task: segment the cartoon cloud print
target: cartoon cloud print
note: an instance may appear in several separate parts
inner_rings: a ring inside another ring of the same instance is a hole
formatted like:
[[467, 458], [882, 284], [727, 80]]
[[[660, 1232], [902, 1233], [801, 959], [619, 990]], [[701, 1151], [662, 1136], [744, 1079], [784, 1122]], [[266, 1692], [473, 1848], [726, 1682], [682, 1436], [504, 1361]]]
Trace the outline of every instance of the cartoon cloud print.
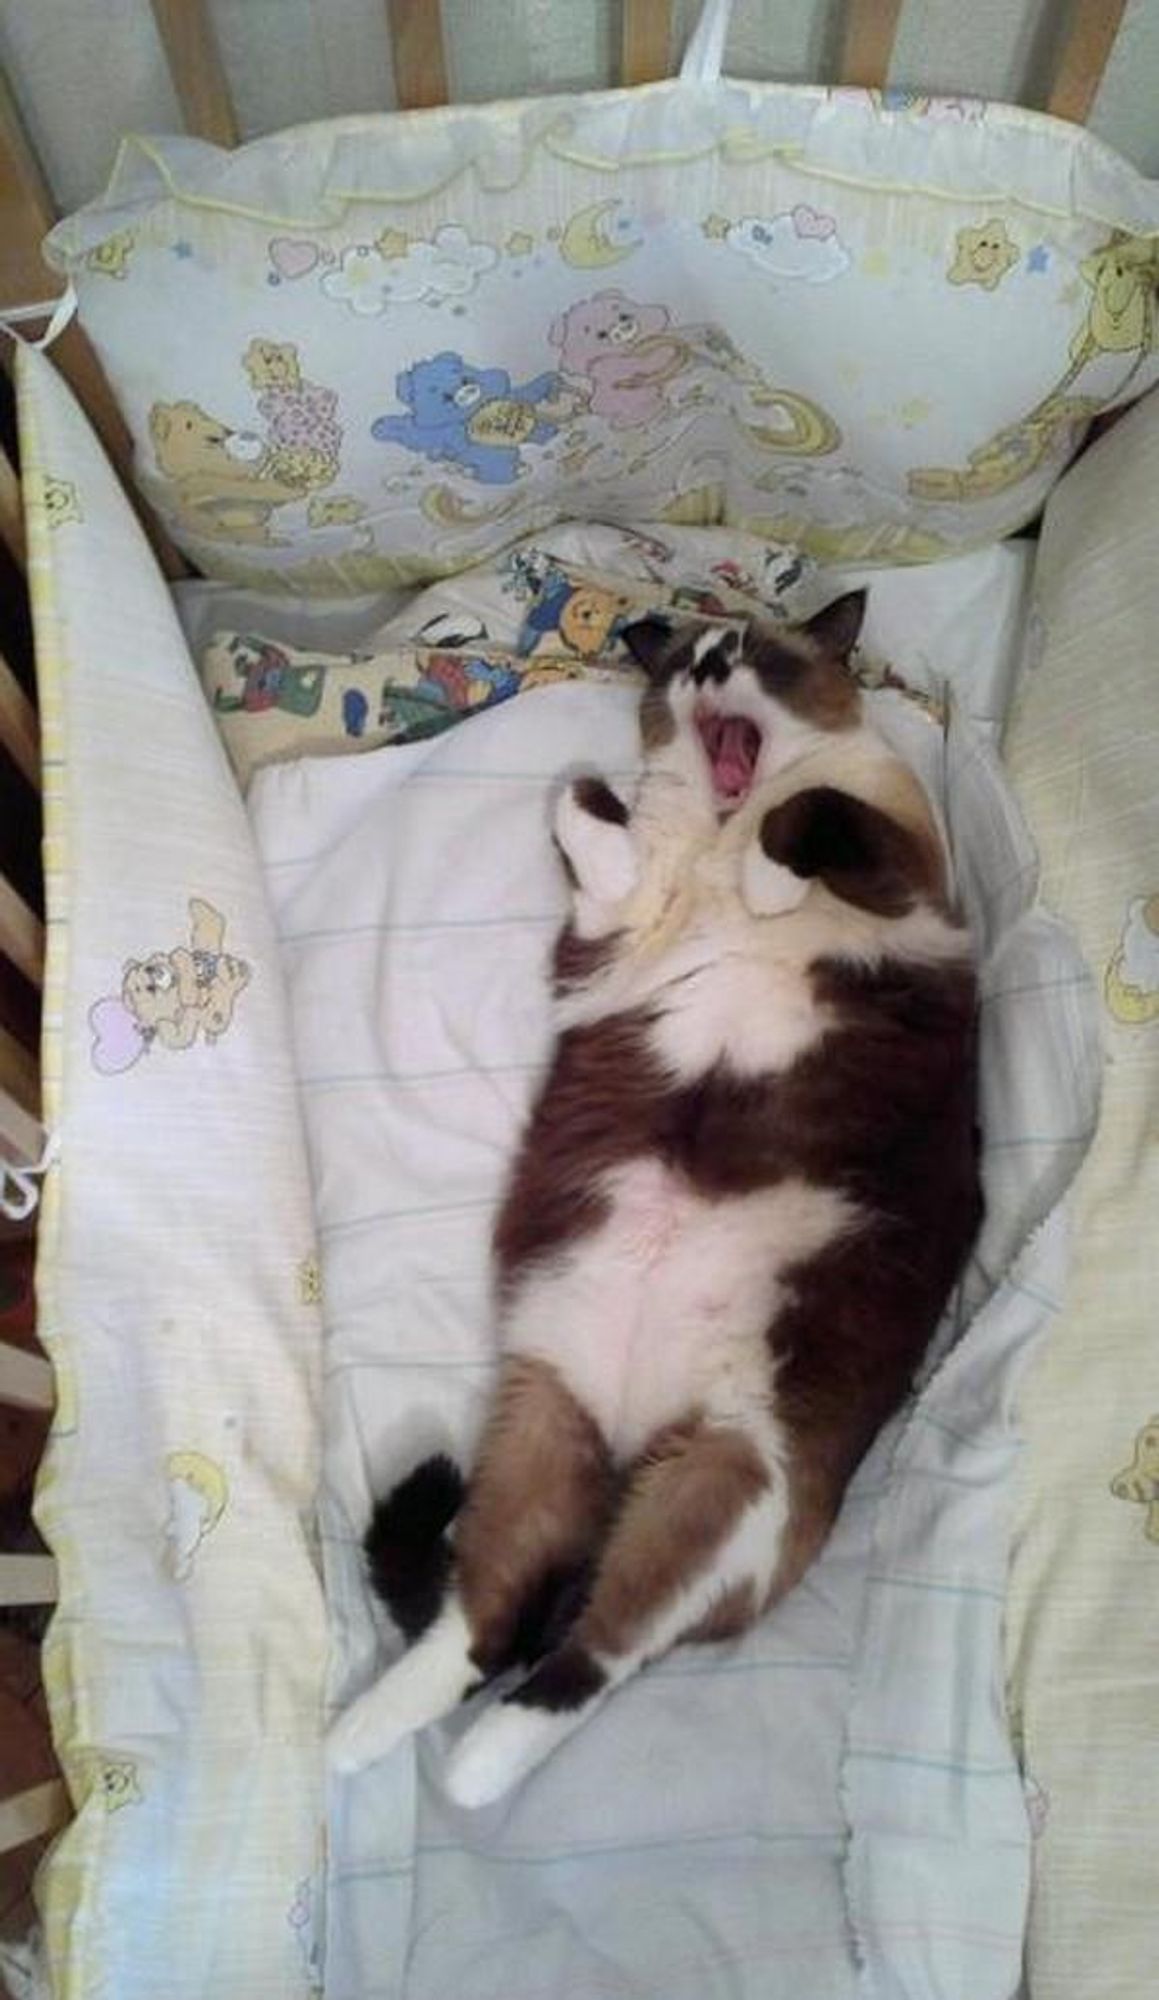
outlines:
[[750, 260], [766, 275], [779, 279], [821, 283], [835, 279], [850, 267], [850, 254], [838, 237], [835, 217], [799, 203], [791, 210], [766, 218], [748, 216], [730, 224], [724, 239], [731, 249]]
[[481, 277], [499, 262], [499, 254], [492, 246], [473, 240], [459, 224], [443, 224], [430, 240], [409, 240], [397, 232], [382, 235], [375, 244], [353, 244], [342, 253], [335, 269], [328, 270], [320, 281], [324, 294], [362, 317], [380, 316], [390, 306], [461, 299], [474, 290]]
[[165, 1566], [175, 1582], [184, 1582], [192, 1575], [197, 1552], [201, 1544], [218, 1525], [228, 1501], [228, 1484], [220, 1466], [202, 1453], [190, 1450], [170, 1452], [164, 1462], [169, 1489], [169, 1509], [165, 1525]]

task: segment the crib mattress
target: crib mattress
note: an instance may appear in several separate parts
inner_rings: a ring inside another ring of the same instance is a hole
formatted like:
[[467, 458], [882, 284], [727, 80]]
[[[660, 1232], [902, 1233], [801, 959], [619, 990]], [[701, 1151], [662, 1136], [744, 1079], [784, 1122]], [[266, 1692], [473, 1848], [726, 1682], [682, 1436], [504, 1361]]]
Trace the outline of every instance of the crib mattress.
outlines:
[[[868, 697], [947, 815], [986, 964], [987, 1180], [992, 1216], [966, 1290], [980, 1315], [862, 1467], [831, 1543], [810, 1578], [757, 1632], [718, 1652], [683, 1650], [627, 1688], [509, 1802], [472, 1816], [448, 1804], [440, 1774], [458, 1719], [331, 1791], [326, 1993], [336, 2000], [381, 1993], [416, 2000], [664, 1995], [666, 2000], [852, 1995], [1009, 1996], [1018, 1978], [1029, 1861], [1027, 1810], [999, 1699], [998, 1657], [1011, 1464], [1010, 1380], [1062, 1278], [1056, 1224], [1023, 1249], [1071, 1175], [1067, 1151], [1031, 1143], [1055, 1094], [1078, 1128], [1092, 1120], [1094, 1065], [1083, 1010], [1057, 1004], [1083, 971], [1055, 927], [1031, 914], [1034, 862], [983, 734], [959, 719], [948, 732], [895, 693]], [[350, 760], [308, 760], [258, 773], [250, 810], [280, 933], [316, 1195], [327, 1330], [324, 1532], [337, 1704], [363, 1688], [399, 1644], [369, 1597], [357, 1544], [374, 1496], [431, 1448], [468, 1459], [493, 1370], [487, 1247], [490, 1215], [546, 1050], [546, 956], [563, 911], [563, 884], [546, 834], [549, 792], [564, 768], [596, 765], [624, 786], [636, 772], [635, 688], [578, 684], [526, 693], [433, 741]], [[938, 617], [936, 574], [876, 588], [915, 674]], [[1010, 653], [1000, 642], [968, 653], [974, 706], [991, 719]], [[1005, 553], [945, 578], [945, 605], [998, 599]], [[553, 548], [608, 564], [633, 562], [632, 545], [607, 531], [573, 531]], [[460, 610], [497, 616], [492, 578], [452, 585]], [[682, 540], [689, 583], [721, 556], [725, 537]], [[408, 614], [421, 622], [447, 589]]]

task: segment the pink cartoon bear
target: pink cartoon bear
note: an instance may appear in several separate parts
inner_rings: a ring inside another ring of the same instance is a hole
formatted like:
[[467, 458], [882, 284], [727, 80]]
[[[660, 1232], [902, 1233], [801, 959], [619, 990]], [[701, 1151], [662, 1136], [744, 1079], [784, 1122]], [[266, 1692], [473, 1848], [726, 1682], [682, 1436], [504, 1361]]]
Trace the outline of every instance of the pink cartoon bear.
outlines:
[[553, 322], [548, 337], [551, 345], [560, 350], [559, 363], [562, 373], [587, 383], [590, 390], [589, 409], [616, 429], [629, 429], [650, 423], [667, 408], [666, 387], [687, 366], [690, 356], [687, 342], [670, 327], [670, 314], [663, 305], [639, 305], [618, 290], [610, 288], [575, 304]]

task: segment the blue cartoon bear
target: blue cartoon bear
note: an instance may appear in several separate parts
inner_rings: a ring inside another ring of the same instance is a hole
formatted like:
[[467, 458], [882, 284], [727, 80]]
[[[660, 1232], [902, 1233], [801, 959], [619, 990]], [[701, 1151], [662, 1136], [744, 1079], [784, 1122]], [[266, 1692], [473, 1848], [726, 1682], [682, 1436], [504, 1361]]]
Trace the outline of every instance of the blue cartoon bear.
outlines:
[[[511, 484], [524, 469], [521, 446], [546, 443], [558, 434], [559, 424], [540, 412], [540, 407], [560, 398], [561, 378], [549, 371], [520, 386], [513, 385], [506, 369], [474, 369], [457, 352], [445, 351], [398, 373], [395, 387], [399, 399], [408, 406], [406, 415], [383, 415], [372, 424], [372, 435], [381, 442], [395, 443], [435, 461], [451, 463], [484, 484]], [[562, 414], [557, 405], [551, 414]]]

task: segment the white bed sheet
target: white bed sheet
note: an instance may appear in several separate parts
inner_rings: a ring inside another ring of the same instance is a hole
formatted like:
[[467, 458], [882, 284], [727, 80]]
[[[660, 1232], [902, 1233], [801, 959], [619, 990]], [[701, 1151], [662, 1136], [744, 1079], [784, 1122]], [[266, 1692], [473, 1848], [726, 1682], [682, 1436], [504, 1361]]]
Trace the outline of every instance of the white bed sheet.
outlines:
[[[438, 1777], [452, 1722], [332, 1795], [325, 1991], [331, 2000], [644, 1997], [843, 2000], [866, 1994], [938, 2000], [1005, 2000], [1017, 1982], [1028, 1875], [1028, 1823], [1000, 1702], [999, 1652], [1016, 1366], [1040, 1329], [1061, 1284], [1061, 1233], [1056, 1217], [1014, 1258], [1025, 1236], [1052, 1211], [1078, 1161], [1041, 1135], [1092, 1123], [1098, 1066], [1079, 968], [1058, 928], [1033, 913], [1034, 859], [982, 735], [952, 729], [945, 764], [941, 731], [894, 696], [873, 699], [947, 809], [965, 894], [984, 950], [988, 1225], [970, 1281], [976, 1303], [1007, 1275], [922, 1395], [865, 1462], [823, 1562], [768, 1623], [722, 1652], [678, 1654], [625, 1691], [509, 1803], [472, 1817], [447, 1804]], [[373, 1496], [435, 1444], [469, 1454], [492, 1368], [487, 1298], [489, 1217], [546, 1049], [544, 959], [562, 910], [562, 889], [546, 833], [547, 796], [563, 768], [586, 761], [627, 782], [635, 766], [634, 693], [627, 687], [575, 685], [527, 694], [421, 746], [271, 768], [253, 782], [250, 812], [280, 930], [319, 1217], [328, 1344], [325, 1535], [337, 1702], [350, 1698], [397, 1643], [366, 1591], [357, 1544]], [[998, 550], [949, 565], [944, 604], [932, 570], [875, 579], [871, 617], [896, 617], [895, 663], [914, 673], [916, 654], [941, 659], [937, 634], [957, 635], [972, 707], [991, 720], [1018, 659], [1020, 624], [992, 615], [996, 596], [1021, 604], [1025, 558]], [[970, 618], [1000, 635], [983, 668], [962, 635]], [[916, 617], [886, 609], [909, 593]], [[1043, 1126], [1048, 1101], [1065, 1124]]]

